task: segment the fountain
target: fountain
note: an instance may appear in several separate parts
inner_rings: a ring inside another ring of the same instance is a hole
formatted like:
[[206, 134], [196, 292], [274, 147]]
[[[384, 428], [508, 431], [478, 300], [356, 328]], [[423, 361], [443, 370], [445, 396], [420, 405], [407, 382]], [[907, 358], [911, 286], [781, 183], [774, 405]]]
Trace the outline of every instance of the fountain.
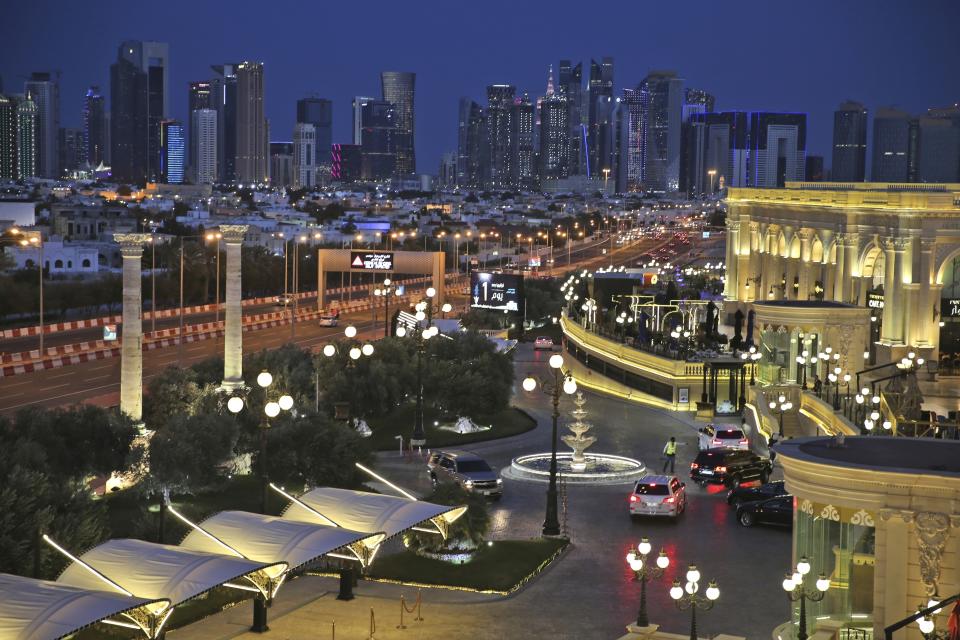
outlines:
[[[557, 471], [567, 483], [590, 484], [622, 484], [631, 483], [646, 474], [646, 466], [636, 459], [609, 454], [584, 452], [597, 441], [597, 437], [587, 434], [594, 426], [585, 420], [588, 413], [584, 408], [586, 400], [581, 392], [577, 392], [574, 402], [576, 408], [570, 413], [575, 420], [566, 426], [571, 433], [560, 438], [571, 448], [573, 452], [557, 453]], [[514, 458], [510, 466], [502, 471], [503, 476], [511, 479], [529, 481], [548, 482], [551, 457], [551, 453], [535, 453]]]
[[575, 472], [585, 471], [587, 463], [584, 451], [596, 441], [596, 436], [584, 436], [593, 426], [584, 420], [588, 413], [583, 407], [586, 401], [581, 392], [578, 391], [576, 397], [573, 401], [576, 407], [571, 413], [576, 420], [566, 426], [574, 435], [565, 435], [560, 439], [573, 450], [570, 467]]

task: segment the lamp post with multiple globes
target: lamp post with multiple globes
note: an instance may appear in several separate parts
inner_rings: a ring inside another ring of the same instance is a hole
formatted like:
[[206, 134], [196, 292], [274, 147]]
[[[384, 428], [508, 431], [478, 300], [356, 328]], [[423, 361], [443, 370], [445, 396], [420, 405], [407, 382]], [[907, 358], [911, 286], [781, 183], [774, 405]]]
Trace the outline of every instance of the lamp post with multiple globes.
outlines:
[[634, 579], [641, 583], [640, 601], [636, 624], [639, 627], [644, 628], [649, 626], [649, 622], [646, 604], [646, 586], [649, 579], [662, 577], [665, 569], [669, 566], [669, 558], [662, 549], [656, 559], [656, 566], [651, 566], [648, 557], [652, 547], [647, 537], [643, 537], [637, 547], [637, 552], [631, 551], [626, 555], [626, 561], [635, 575]]
[[545, 519], [542, 528], [543, 535], [552, 536], [560, 534], [560, 526], [558, 516], [557, 485], [557, 436], [559, 412], [559, 401], [562, 393], [570, 395], [576, 392], [577, 386], [572, 375], [562, 373], [563, 357], [559, 354], [553, 354], [548, 361], [554, 375], [539, 380], [529, 374], [522, 382], [523, 389], [528, 392], [532, 392], [539, 386], [542, 391], [552, 397], [552, 420], [551, 457]]
[[782, 440], [784, 436], [783, 415], [793, 407], [792, 403], [782, 394], [778, 396], [777, 401], [770, 401], [768, 405], [770, 409], [778, 414], [778, 428], [779, 436]]
[[787, 574], [782, 583], [783, 589], [787, 592], [790, 602], [800, 601], [799, 622], [797, 640], [807, 640], [806, 615], [806, 600], [816, 602], [822, 600], [830, 585], [830, 581], [822, 572], [815, 583], [816, 589], [811, 589], [803, 585], [804, 578], [811, 571], [811, 566], [806, 557], [801, 557], [794, 572]]
[[711, 609], [719, 597], [720, 593], [716, 580], [710, 581], [703, 597], [698, 594], [701, 574], [694, 564], [690, 564], [685, 576], [686, 584], [682, 587], [679, 579], [675, 580], [669, 593], [678, 609], [682, 611], [689, 608], [691, 612], [690, 640], [698, 640], [696, 625], [696, 610], [701, 609], [705, 611]]
[[390, 319], [389, 314], [389, 298], [391, 295], [395, 295], [395, 289], [391, 282], [390, 278], [385, 278], [381, 287], [375, 288], [374, 293], [375, 297], [383, 297], [385, 307], [384, 312], [384, 338], [389, 336]]
[[[356, 338], [357, 330], [353, 325], [349, 325], [344, 329], [344, 334], [349, 341], [347, 348], [346, 355], [348, 355], [345, 370], [349, 377], [354, 370], [358, 360], [362, 357], [370, 357], [374, 352], [374, 346], [369, 342], [361, 344]], [[353, 427], [354, 411], [354, 404], [353, 383], [349, 384], [351, 391], [348, 404], [347, 419], [347, 424]], [[334, 358], [339, 352], [337, 346], [331, 343], [324, 346], [322, 352], [326, 358]]]

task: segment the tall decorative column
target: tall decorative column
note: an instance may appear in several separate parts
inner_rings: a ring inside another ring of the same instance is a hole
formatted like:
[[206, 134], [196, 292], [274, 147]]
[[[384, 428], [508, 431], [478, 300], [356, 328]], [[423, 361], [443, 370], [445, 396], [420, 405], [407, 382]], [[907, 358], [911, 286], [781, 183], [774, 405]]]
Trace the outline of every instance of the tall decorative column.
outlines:
[[732, 220], [728, 218], [726, 223], [727, 231], [725, 259], [725, 285], [723, 294], [725, 300], [737, 300], [739, 291], [738, 272], [739, 236], [740, 222]]
[[836, 259], [834, 268], [828, 281], [824, 282], [824, 286], [826, 290], [825, 299], [831, 299], [838, 302], [846, 302], [846, 292], [848, 288], [847, 280], [849, 276], [847, 271], [846, 250], [847, 235], [843, 233], [838, 233], [834, 235], [835, 252]]
[[[935, 249], [935, 239], [920, 238], [918, 248], [918, 269], [912, 273], [912, 280], [915, 285], [915, 301], [910, 305], [911, 315], [906, 325], [906, 329], [908, 344], [923, 347], [935, 348], [937, 344], [938, 325], [940, 309], [940, 286], [936, 284]], [[930, 359], [930, 353], [923, 356]], [[934, 356], [938, 355], [935, 351]]]
[[883, 239], [883, 247], [885, 254], [884, 302], [881, 342], [891, 345], [904, 345], [904, 326], [903, 283], [903, 272], [904, 254], [910, 242], [910, 238], [894, 237], [888, 237]]
[[242, 316], [241, 303], [242, 299], [241, 276], [241, 246], [249, 225], [221, 225], [220, 228], [225, 246], [226, 260], [224, 366], [224, 377], [221, 388], [227, 391], [233, 391], [243, 386], [242, 367]]
[[144, 245], [152, 240], [150, 234], [114, 234], [114, 240], [119, 243], [122, 259], [122, 326], [120, 410], [136, 422], [142, 422], [142, 271], [141, 263]]

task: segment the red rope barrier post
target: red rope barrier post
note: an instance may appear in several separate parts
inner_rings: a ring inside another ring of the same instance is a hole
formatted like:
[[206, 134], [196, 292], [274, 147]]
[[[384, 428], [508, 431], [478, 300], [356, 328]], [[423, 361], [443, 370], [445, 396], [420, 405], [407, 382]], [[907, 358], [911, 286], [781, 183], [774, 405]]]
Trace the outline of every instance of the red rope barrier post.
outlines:
[[397, 625], [396, 629], [406, 629], [406, 626], [404, 624], [404, 613], [406, 608], [403, 595], [401, 595], [400, 602], [401, 606], [400, 617], [400, 624]]
[[422, 622], [423, 618], [421, 614], [422, 598], [422, 591], [418, 588], [418, 594], [416, 604], [416, 610], [417, 614], [414, 620], [417, 621]]

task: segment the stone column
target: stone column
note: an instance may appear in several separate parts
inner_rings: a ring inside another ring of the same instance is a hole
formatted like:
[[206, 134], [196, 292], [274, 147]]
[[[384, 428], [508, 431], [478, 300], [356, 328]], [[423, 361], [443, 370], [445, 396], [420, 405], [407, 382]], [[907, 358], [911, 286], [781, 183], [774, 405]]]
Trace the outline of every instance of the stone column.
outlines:
[[838, 302], [846, 302], [846, 298], [845, 293], [849, 286], [847, 283], [849, 277], [848, 268], [846, 260], [846, 246], [847, 238], [846, 234], [841, 233], [837, 233], [834, 239], [836, 260], [835, 267], [830, 274], [829, 281], [824, 282], [825, 291], [825, 299], [831, 299]]
[[733, 221], [728, 219], [726, 223], [727, 229], [725, 260], [725, 283], [723, 295], [725, 300], [737, 300], [739, 290], [738, 271], [739, 235], [740, 221]]
[[811, 274], [813, 269], [812, 260], [812, 243], [813, 231], [809, 229], [802, 229], [797, 232], [801, 242], [801, 249], [798, 267], [799, 267], [799, 289], [796, 290], [796, 299], [803, 300], [807, 300], [813, 287], [812, 277]]
[[897, 345], [904, 344], [904, 335], [903, 272], [904, 255], [910, 240], [910, 238], [890, 237], [883, 240], [883, 247], [886, 255], [885, 261], [884, 298], [883, 321], [881, 340], [884, 344]]
[[115, 234], [114, 239], [120, 246], [122, 261], [122, 323], [121, 368], [120, 410], [137, 423], [142, 421], [142, 297], [141, 262], [143, 251], [143, 245], [151, 241], [151, 234]]
[[248, 228], [248, 225], [221, 225], [220, 228], [225, 246], [226, 259], [225, 292], [224, 378], [221, 387], [224, 391], [233, 391], [243, 386], [242, 367], [242, 316], [241, 303], [242, 299], [241, 276], [241, 252], [242, 242]]

